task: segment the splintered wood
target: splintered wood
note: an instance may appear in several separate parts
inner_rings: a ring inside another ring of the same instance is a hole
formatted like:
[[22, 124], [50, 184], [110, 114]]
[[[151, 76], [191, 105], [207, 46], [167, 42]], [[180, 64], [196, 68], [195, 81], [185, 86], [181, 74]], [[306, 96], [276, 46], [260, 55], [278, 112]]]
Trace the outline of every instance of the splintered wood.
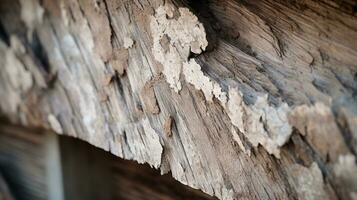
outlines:
[[[170, 172], [173, 177], [182, 183], [201, 190], [220, 199], [353, 199], [357, 194], [357, 177], [355, 177], [357, 144], [357, 101], [354, 94], [357, 90], [357, 17], [352, 13], [356, 6], [346, 1], [288, 1], [252, 0], [244, 3], [232, 0], [213, 0], [196, 3], [172, 0], [163, 2], [158, 0], [116, 1], [112, 0], [78, 1], [21, 0], [18, 7], [10, 0], [4, 0], [0, 6], [1, 35], [0, 40], [0, 105], [0, 113], [12, 123], [21, 125], [49, 128], [58, 133], [75, 137], [110, 152], [119, 157], [149, 164], [164, 173]], [[57, 75], [50, 81], [51, 74]]]
[[173, 117], [171, 116], [169, 116], [166, 120], [164, 124], [164, 131], [167, 136], [170, 137], [172, 136], [172, 129], [174, 121]]

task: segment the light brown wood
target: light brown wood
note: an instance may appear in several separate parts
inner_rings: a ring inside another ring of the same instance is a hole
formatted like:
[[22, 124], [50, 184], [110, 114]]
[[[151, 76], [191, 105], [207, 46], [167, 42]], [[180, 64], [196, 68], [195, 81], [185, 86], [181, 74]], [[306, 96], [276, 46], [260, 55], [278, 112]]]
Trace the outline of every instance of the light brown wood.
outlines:
[[[357, 30], [356, 3], [352, 1], [313, 0], [303, 1], [257, 0], [251, 1], [215, 0], [183, 1], [138, 0], [128, 1], [103, 0], [97, 1], [66, 0], [62, 1], [2, 1], [0, 9], [1, 28], [0, 53], [0, 84], [1, 112], [10, 122], [27, 126], [39, 126], [86, 141], [119, 157], [149, 164], [165, 173], [171, 171], [173, 177], [182, 183], [222, 199], [354, 199], [357, 194], [357, 168], [355, 158], [357, 150]], [[165, 134], [164, 125], [170, 115], [174, 120], [171, 137]]]

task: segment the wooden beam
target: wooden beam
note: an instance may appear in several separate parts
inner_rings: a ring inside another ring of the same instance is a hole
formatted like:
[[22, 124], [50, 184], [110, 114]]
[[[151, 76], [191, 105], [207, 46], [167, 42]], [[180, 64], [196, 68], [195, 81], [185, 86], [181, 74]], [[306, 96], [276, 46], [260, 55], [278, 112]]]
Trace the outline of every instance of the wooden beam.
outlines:
[[[13, 1], [3, 0], [0, 6], [0, 66], [0, 111], [10, 122], [29, 127], [40, 127], [50, 129], [58, 133], [79, 138], [122, 158], [148, 164], [164, 173], [171, 172], [172, 176], [182, 183], [222, 199], [307, 199], [311, 198], [350, 199], [356, 197], [357, 107], [357, 30], [356, 4], [352, 1], [322, 0], [292, 1], [272, 0], [194, 0], [140, 0], [126, 1], [104, 0], [91, 1], [71, 0], [56, 1], [50, 0]], [[169, 135], [164, 123], [172, 117]]]

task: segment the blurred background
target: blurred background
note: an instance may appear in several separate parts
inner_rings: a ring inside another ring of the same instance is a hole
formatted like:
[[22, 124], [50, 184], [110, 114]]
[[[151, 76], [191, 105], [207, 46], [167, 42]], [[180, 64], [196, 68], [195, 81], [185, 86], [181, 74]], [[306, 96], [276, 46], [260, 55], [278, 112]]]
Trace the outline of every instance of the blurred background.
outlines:
[[98, 200], [113, 199], [129, 199], [127, 200], [150, 199], [154, 200], [163, 199], [213, 199], [200, 191], [192, 189], [176, 181], [168, 174], [161, 176], [159, 171], [153, 169], [146, 165], [138, 164], [137, 162], [124, 160], [114, 156], [83, 141], [39, 129], [29, 129], [11, 125], [6, 125], [2, 124], [0, 127], [0, 200], [21, 199], [19, 200], [32, 199], [94, 199]]

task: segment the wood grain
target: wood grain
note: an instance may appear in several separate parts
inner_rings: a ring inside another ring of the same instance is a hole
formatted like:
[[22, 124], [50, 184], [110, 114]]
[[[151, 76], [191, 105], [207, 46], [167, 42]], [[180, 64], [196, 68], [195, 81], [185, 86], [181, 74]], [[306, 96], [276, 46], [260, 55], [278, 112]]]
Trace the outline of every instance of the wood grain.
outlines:
[[[44, 0], [40, 6], [32, 6], [36, 15], [28, 27], [20, 17], [25, 4], [3, 0], [0, 7], [1, 32], [0, 49], [1, 75], [0, 83], [1, 113], [13, 123], [51, 128], [47, 120], [49, 115], [55, 116], [65, 135], [77, 137], [120, 157], [159, 167], [162, 173], [171, 172], [173, 177], [182, 183], [222, 199], [318, 199], [326, 196], [330, 199], [352, 199], [356, 194], [356, 181], [347, 169], [342, 177], [335, 169], [348, 157], [355, 158], [357, 150], [357, 103], [356, 99], [357, 83], [357, 21], [354, 1], [309, 0], [305, 1], [243, 1], [223, 0], [173, 1], [174, 8], [189, 7], [203, 24], [207, 35], [208, 47], [201, 55], [189, 54], [201, 67], [203, 74], [220, 85], [225, 92], [234, 86], [242, 93], [244, 104], [251, 107], [260, 95], [268, 95], [269, 106], [276, 108], [286, 102], [294, 114], [288, 120], [293, 129], [291, 139], [280, 149], [280, 160], [269, 154], [264, 147], [253, 147], [250, 140], [241, 130], [235, 130], [243, 145], [251, 152], [250, 156], [239, 148], [233, 136], [231, 120], [223, 106], [215, 99], [211, 102], [207, 101], [201, 91], [182, 79], [182, 89], [178, 94], [171, 89], [162, 74], [163, 66], [153, 57], [152, 48], [153, 42], [150, 27], [150, 17], [163, 2], [158, 0], [116, 1], [112, 0], [98, 1], [91, 4], [84, 1], [70, 0], [60, 1]], [[115, 76], [111, 84], [103, 87], [102, 80], [109, 74], [115, 74], [118, 56], [112, 56], [124, 47], [124, 41], [128, 36], [135, 42], [122, 62], [127, 63], [124, 75]], [[163, 128], [168, 115], [176, 120], [169, 138]], [[312, 180], [316, 183], [301, 193], [301, 187], [312, 177], [319, 177], [323, 179]], [[155, 80], [147, 92], [142, 91], [150, 80]], [[350, 169], [357, 168], [351, 161]], [[39, 5], [38, 1], [32, 0], [33, 5]], [[103, 93], [109, 97], [103, 101]]]

